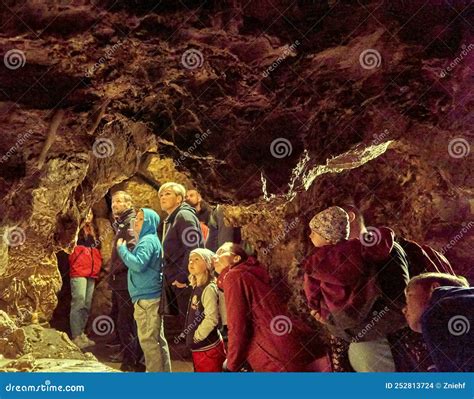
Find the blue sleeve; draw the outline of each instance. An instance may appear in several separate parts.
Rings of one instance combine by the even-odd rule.
[[[146,268],[149,262],[153,255],[154,251],[153,245],[147,242],[147,240],[143,240],[136,246],[133,254],[128,250],[126,245],[122,245],[118,248],[118,252],[126,267],[136,272],[143,272]]]

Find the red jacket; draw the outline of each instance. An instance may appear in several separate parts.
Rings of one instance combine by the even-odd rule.
[[[309,363],[325,354],[323,345],[317,340],[318,355],[305,347],[303,343],[308,346],[309,342],[314,341],[314,333],[299,321],[292,319],[285,306],[278,295],[278,291],[270,285],[270,278],[266,270],[253,258],[249,258],[246,262],[234,266],[220,279],[224,291],[227,314],[228,330],[228,345],[227,368],[232,371],[239,371],[246,361],[254,371],[264,372],[285,371],[318,371],[309,369]]]
[[[99,274],[102,264],[102,258],[99,249],[95,247],[90,247],[81,245],[77,245],[74,250],[69,256],[70,273],[70,277],[83,277],[98,278]]]
[[[309,307],[320,313],[321,317],[327,320],[330,315],[344,315],[356,324],[358,319],[365,316],[367,311],[371,309],[373,304],[380,294],[376,278],[377,270],[370,266],[389,258],[394,242],[394,233],[390,229],[381,227],[380,232],[380,240],[374,246],[364,246],[358,238],[340,242],[334,245],[329,245],[318,248],[305,262],[304,288]]]

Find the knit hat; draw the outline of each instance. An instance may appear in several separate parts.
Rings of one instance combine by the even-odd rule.
[[[348,239],[349,235],[349,216],[347,212],[338,206],[334,206],[328,208],[314,216],[309,223],[311,230],[314,231],[333,244],[334,244],[344,239]]]
[[[189,253],[191,254],[195,253],[198,254],[206,263],[207,268],[210,272],[211,271],[213,270],[212,263],[212,258],[214,257],[215,253],[208,249],[202,248],[196,248]]]

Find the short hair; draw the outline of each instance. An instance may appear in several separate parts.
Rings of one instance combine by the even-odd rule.
[[[112,198],[117,195],[118,195],[122,196],[124,200],[133,204],[132,196],[125,191],[117,191],[112,194]]]
[[[158,194],[165,190],[171,189],[177,196],[181,196],[184,199],[186,196],[186,191],[185,187],[181,184],[173,182],[168,182],[160,186],[160,188]]]
[[[461,276],[452,275],[447,273],[430,272],[426,273],[423,273],[412,278],[407,284],[406,291],[415,285],[421,286],[426,290],[430,288],[434,283],[438,283],[442,286],[469,287],[469,283],[465,277]]]

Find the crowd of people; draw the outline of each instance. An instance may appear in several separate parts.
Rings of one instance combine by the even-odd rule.
[[[225,225],[222,208],[208,206],[197,190],[187,190],[180,183],[168,182],[161,186],[158,193],[162,211],[167,215],[163,222],[154,210],[146,208],[135,209],[130,195],[122,190],[112,194],[112,206],[115,233],[108,281],[117,313],[117,329],[122,355],[121,371],[138,371],[143,357],[147,372],[172,372],[169,347],[164,328],[165,321],[172,317],[179,329],[173,343],[184,342],[191,354],[195,372],[246,371],[474,371],[474,290],[465,278],[455,274],[448,260],[432,248],[397,236],[387,227],[378,228],[376,237],[366,229],[363,216],[354,205],[333,206],[314,215],[309,224],[309,239],[315,248],[304,262],[304,290],[309,314],[324,326],[329,336],[328,342],[310,325],[290,313],[280,294],[280,289],[271,279],[266,269],[241,241],[240,229]],[[72,296],[70,319],[72,339],[82,349],[95,344],[85,333],[94,287],[102,262],[92,216],[90,212],[70,259],[71,290]]]

